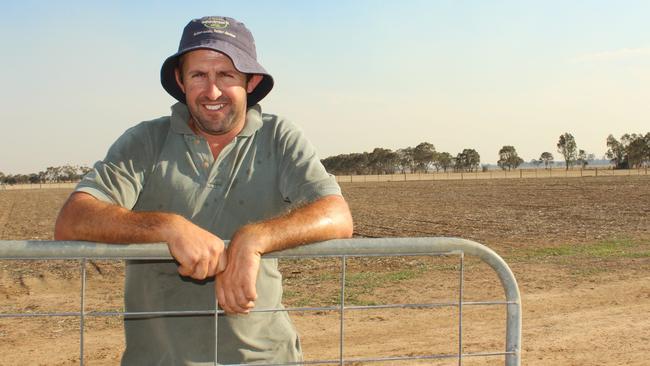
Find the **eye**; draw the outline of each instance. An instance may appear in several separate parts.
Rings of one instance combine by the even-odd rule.
[[[206,76],[206,73],[202,72],[193,72],[195,73],[191,73],[190,77],[193,78],[202,78]]]

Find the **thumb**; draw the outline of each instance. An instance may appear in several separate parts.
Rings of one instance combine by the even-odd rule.
[[[219,257],[219,259],[217,265],[216,273],[217,275],[221,273],[226,269],[227,265],[227,255],[224,251]]]

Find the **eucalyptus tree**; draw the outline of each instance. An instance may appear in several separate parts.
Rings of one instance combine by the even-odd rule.
[[[554,156],[549,152],[543,152],[540,156],[539,160],[544,163],[545,169],[548,169],[550,165],[552,168],[554,161]]]
[[[574,138],[572,134],[566,132],[560,136],[557,145],[557,151],[563,156],[565,160],[566,170],[575,164],[577,157],[577,145]]]

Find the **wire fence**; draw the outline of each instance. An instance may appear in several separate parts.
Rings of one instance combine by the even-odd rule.
[[[360,183],[369,182],[412,181],[458,180],[473,180],[506,179],[547,178],[566,178],[589,177],[632,176],[648,176],[648,167],[643,168],[635,169],[588,168],[586,169],[527,169],[505,170],[495,170],[468,172],[456,172],[452,171],[442,172],[416,173],[372,175],[336,175],[337,182]]]
[[[61,182],[57,183],[31,183],[21,184],[0,184],[0,190],[22,190],[45,189],[70,189],[76,187],[77,182]]]
[[[359,239],[335,240],[303,246],[266,255],[265,258],[337,258],[341,261],[340,280],[340,302],[334,306],[281,308],[277,309],[254,309],[253,312],[285,312],[338,311],[339,322],[338,358],[268,365],[325,364],[341,365],[364,363],[448,359],[456,359],[460,366],[465,358],[503,356],[505,366],[519,366],[521,357],[521,300],[515,277],[503,259],[486,246],[472,241],[456,238],[367,238]],[[345,320],[344,316],[349,310],[442,308],[453,307],[457,309],[458,319],[458,339],[457,352],[453,354],[433,354],[413,356],[401,356],[354,358],[345,358]],[[408,303],[377,305],[346,305],[346,261],[350,257],[434,256],[458,256],[458,292],[456,301],[433,303]],[[78,311],[67,312],[15,313],[1,313],[0,318],[24,318],[79,317],[79,349],[80,365],[84,364],[86,321],[89,317],[122,317],[126,319],[134,317],[151,316],[205,315],[213,316],[215,333],[214,364],[218,365],[218,339],[217,328],[219,317],[225,314],[218,308],[199,311],[176,311],[130,312],[118,311],[102,312],[86,310],[86,262],[90,260],[167,260],[171,257],[165,244],[144,244],[114,245],[97,243],[62,241],[0,241],[0,260],[79,260],[81,277]],[[463,342],[463,309],[468,306],[506,306],[505,350],[501,352],[465,352]],[[505,300],[465,301],[464,296],[464,265],[465,255],[476,257],[491,267],[499,278],[505,294]]]
[[[565,169],[561,168],[543,169],[494,170],[469,172],[441,171],[422,173],[387,174],[373,175],[336,175],[337,182],[350,182],[354,183],[367,182],[412,181],[455,180],[497,179],[552,178],[599,177],[626,176],[648,176],[648,167],[632,169],[613,169],[609,167],[593,167],[591,168]],[[0,184],[0,191],[7,190],[54,189],[70,189],[76,186],[77,182],[63,182],[59,183],[7,184]]]

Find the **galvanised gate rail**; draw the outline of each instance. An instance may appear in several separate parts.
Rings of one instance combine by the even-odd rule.
[[[521,300],[515,277],[504,260],[488,247],[472,241],[456,238],[366,238],[327,241],[267,254],[265,258],[296,258],[337,257],[341,259],[340,302],[337,306],[272,309],[254,309],[253,312],[285,311],[338,311],[340,316],[339,327],[339,359],[308,361],[299,364],[335,364],[342,365],[355,362],[390,362],[416,360],[457,359],[460,366],[464,358],[471,357],[505,356],[505,366],[519,366],[521,355]],[[376,305],[370,306],[345,306],[345,295],[346,259],[350,257],[421,256],[427,255],[457,255],[460,260],[458,301],[444,303]],[[458,307],[458,350],[456,354],[439,354],[419,356],[401,356],[377,358],[344,358],[344,314],[346,310],[382,309],[391,308],[431,308],[436,307]],[[10,313],[0,314],[0,318],[39,317],[72,316],[80,318],[80,364],[84,363],[84,321],[86,317],[121,316],[125,318],[143,316],[212,315],[214,319],[216,333],[219,316],[224,312],[218,308],[201,311],[121,312],[89,312],[85,310],[86,260],[122,260],[161,260],[172,259],[165,244],[139,244],[121,245],[66,241],[0,241],[0,259],[11,260],[32,260],[55,259],[79,260],[81,265],[80,311],[76,312],[38,313]],[[506,350],[501,352],[463,353],[463,307],[476,305],[501,305],[506,307]],[[464,254],[477,257],[490,266],[497,273],[505,293],[506,301],[463,301]],[[217,336],[215,340],[215,365],[218,365],[217,354]],[[297,363],[281,364],[292,365]]]

